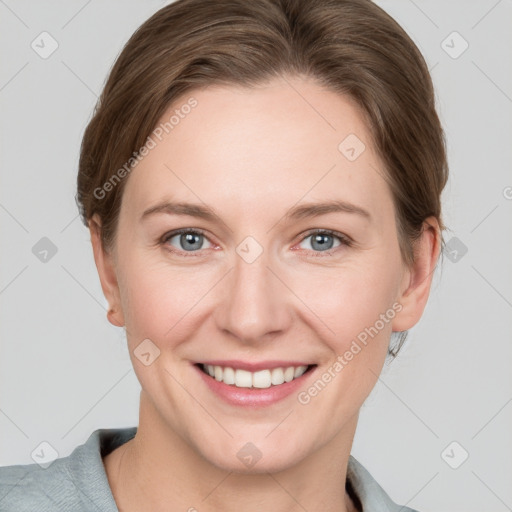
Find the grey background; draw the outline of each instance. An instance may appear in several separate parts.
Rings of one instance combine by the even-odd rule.
[[[438,106],[447,134],[451,175],[443,198],[445,221],[451,230],[444,237],[459,256],[454,262],[446,254],[441,271],[437,270],[427,310],[394,363],[386,366],[377,385],[363,407],[352,453],[361,461],[395,501],[423,511],[499,512],[512,509],[512,342],[512,272],[511,267],[512,199],[511,149],[512,121],[512,1],[475,1],[383,0],[377,2],[402,24],[426,56],[437,90]],[[106,319],[106,307],[94,263],[88,231],[80,222],[74,200],[79,143],[111,64],[132,32],[166,1],[28,1],[0,0],[0,32],[2,55],[0,74],[1,142],[0,220],[1,224],[0,307],[0,465],[32,463],[31,453],[45,440],[63,457],[86,440],[94,428],[136,426],[140,386],[131,367],[122,329],[111,326]],[[58,50],[43,60],[30,45],[45,30],[58,42]],[[51,240],[58,251],[44,263],[32,252],[43,236]],[[457,470],[447,465],[459,461],[464,449],[470,456]],[[470,46],[455,58],[465,44],[456,31]],[[460,445],[444,451],[453,440]]]

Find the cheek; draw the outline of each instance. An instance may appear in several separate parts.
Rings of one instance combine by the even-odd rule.
[[[365,263],[359,259],[357,265],[347,265],[333,272],[310,275],[303,283],[300,294],[309,290],[307,305],[316,314],[315,329],[322,334],[322,342],[327,346],[329,355],[323,363],[316,380],[310,387],[302,390],[298,397],[299,404],[305,405],[304,411],[309,411],[308,405],[312,404],[329,411],[333,420],[332,431],[333,435],[340,422],[356,413],[375,385],[385,360],[392,328],[392,321],[397,311],[393,306],[399,272],[398,259],[395,263],[381,259],[381,265],[373,258]]]
[[[207,273],[184,265],[180,267],[172,266],[163,258],[146,258],[135,254],[131,257],[126,259],[123,266],[124,284],[121,291],[126,327],[134,339],[140,339],[149,338],[157,344],[165,343],[172,344],[174,339],[180,339],[180,334],[189,320],[200,312],[200,302],[212,288],[217,280],[211,271]]]
[[[399,275],[399,261],[369,256],[352,259],[338,268],[310,270],[294,277],[291,286],[307,307],[311,311],[317,316],[317,323],[323,325],[321,332],[326,333],[327,339],[332,340],[331,345],[339,354],[356,337],[370,329],[375,337],[374,325],[384,337],[391,332],[391,320],[395,313],[393,306]],[[381,314],[386,317],[383,322]]]

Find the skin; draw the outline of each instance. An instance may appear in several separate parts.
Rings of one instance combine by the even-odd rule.
[[[192,95],[199,104],[132,170],[124,191],[115,246],[111,254],[103,250],[99,236],[101,221],[97,215],[90,220],[91,241],[102,288],[114,312],[108,318],[114,325],[125,326],[132,363],[141,386],[139,427],[135,438],[104,457],[104,466],[120,511],[142,510],[255,511],[352,511],[356,508],[344,490],[347,466],[360,408],[375,384],[383,366],[391,333],[413,328],[424,310],[440,248],[439,226],[435,218],[426,219],[424,233],[415,247],[415,263],[409,268],[403,263],[399,248],[391,192],[381,175],[385,168],[375,152],[361,113],[350,99],[320,87],[312,78],[287,76],[249,90],[232,86],[213,86],[192,92],[169,108],[162,121]],[[396,302],[403,308],[306,406],[298,402],[296,393],[268,407],[242,409],[222,402],[204,383],[192,364],[200,360],[239,359],[248,361],[299,360],[319,365],[301,389],[306,391],[366,327],[372,326]],[[339,212],[291,221],[284,217],[288,209],[299,203],[323,201],[342,198],[369,211],[371,220],[357,214]],[[190,216],[159,214],[140,222],[141,212],[164,199],[210,205],[222,219],[220,223]],[[178,228],[197,228],[205,231],[202,248],[189,252],[178,236],[159,244],[164,235]],[[340,245],[338,238],[326,238],[334,251],[327,256],[307,232],[316,228],[335,230],[353,239],[353,246]],[[337,149],[341,141],[352,132],[366,144],[366,150],[352,163]],[[160,349],[160,356],[147,367],[136,358],[133,351],[147,337]],[[238,255],[235,248],[249,235],[263,247],[263,253],[250,264]],[[235,454],[249,441],[261,451],[262,457],[251,469],[244,466]]]

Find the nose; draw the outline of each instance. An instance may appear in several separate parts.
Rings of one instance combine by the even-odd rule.
[[[226,277],[226,282],[222,299],[215,312],[217,325],[221,330],[230,334],[240,342],[247,344],[257,344],[283,333],[289,328],[292,322],[292,309],[291,292],[283,283],[284,279],[278,277],[279,272],[271,267],[267,253],[264,251],[255,261],[249,262],[236,254],[234,266]]]

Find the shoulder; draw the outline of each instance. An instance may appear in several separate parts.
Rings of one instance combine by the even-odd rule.
[[[69,470],[69,457],[55,460],[46,470],[37,464],[7,466],[0,468],[0,512],[22,512],[36,510],[44,511],[49,510],[57,510],[57,506],[73,507],[80,511],[76,487],[73,481],[73,477]]]
[[[351,454],[347,470],[347,488],[355,494],[361,505],[362,512],[419,512],[406,506],[401,506],[395,503],[381,486],[377,482],[363,465],[356,460]]]
[[[17,465],[0,467],[0,512],[26,512],[30,511],[47,512],[58,510],[67,510],[80,511],[97,510],[118,512],[110,489],[101,457],[135,435],[136,427],[125,429],[99,429],[93,432],[85,443],[75,448],[69,456],[57,459],[45,467],[39,464]]]

